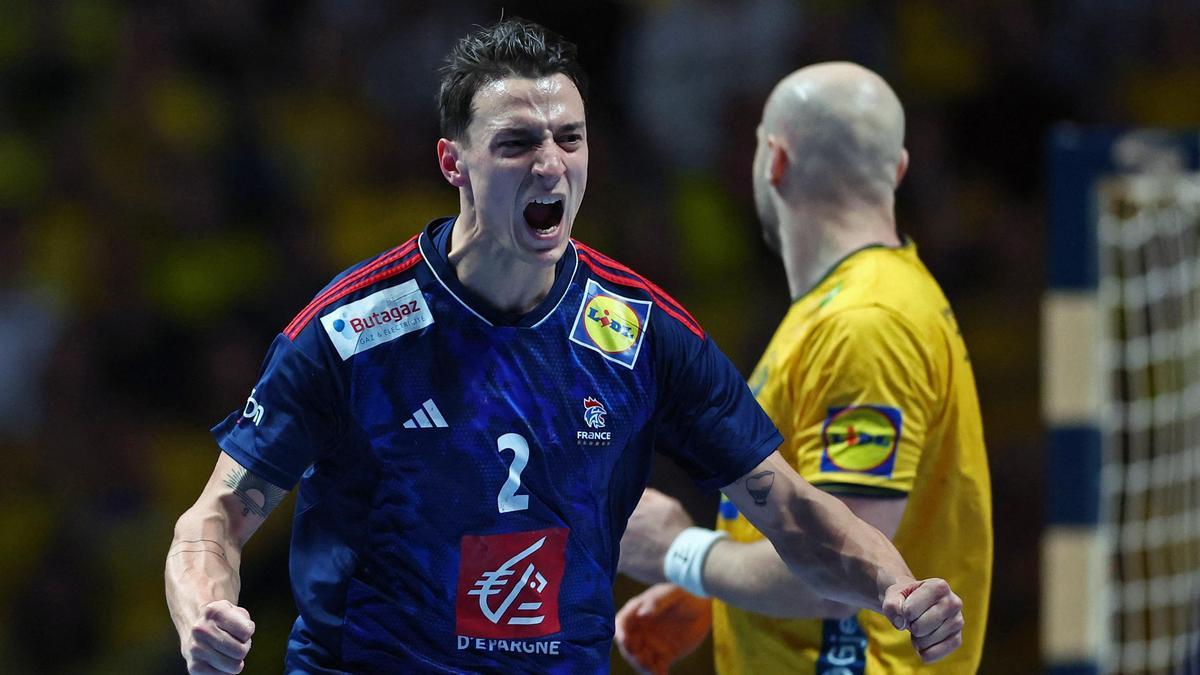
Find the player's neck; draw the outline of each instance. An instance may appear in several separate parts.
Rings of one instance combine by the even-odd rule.
[[[477,235],[477,230],[460,217],[451,233],[447,258],[459,282],[476,296],[497,311],[508,314],[525,314],[536,308],[549,292],[555,280],[555,265],[535,264],[515,258],[510,252],[502,249],[486,238]]]
[[[785,220],[781,229],[781,249],[791,297],[795,299],[807,293],[824,278],[845,258],[859,249],[875,245],[895,247],[901,244],[890,207],[886,209],[854,210],[816,209],[798,210],[784,215]]]

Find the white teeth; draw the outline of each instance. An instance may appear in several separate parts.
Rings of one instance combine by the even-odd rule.
[[[537,197],[532,200],[535,203],[546,205],[554,204],[560,202],[562,198],[550,196],[544,197]]]

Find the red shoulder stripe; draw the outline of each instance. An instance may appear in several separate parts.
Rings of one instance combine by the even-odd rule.
[[[284,330],[285,334],[299,333],[300,327],[308,323],[316,313],[330,302],[332,297],[337,294],[344,288],[355,283],[356,281],[401,258],[416,248],[417,235],[404,243],[382,255],[374,261],[348,275],[321,293],[303,308],[300,313],[296,315]]]
[[[592,260],[587,250],[580,249],[579,254],[579,259],[586,264],[599,276],[614,283],[642,288],[651,294],[656,300],[661,298],[650,288],[650,284],[639,276],[631,279],[614,273],[599,266],[597,261]],[[681,314],[673,308],[671,304],[659,302],[661,309],[681,323],[689,330],[702,340],[704,339],[704,332],[696,322],[688,316]]]
[[[662,303],[672,305],[676,311],[687,317],[688,321],[698,328],[700,324],[686,309],[686,308],[653,282],[639,274],[623,264],[592,248],[576,241],[576,246],[589,254],[599,263],[632,276],[643,282],[649,291]]]
[[[340,286],[335,294],[326,296],[319,304],[312,304],[285,329],[284,333],[289,339],[294,340],[311,320],[324,308],[342,298],[356,291],[405,271],[423,259],[421,253],[417,251],[398,265],[365,277],[356,277],[357,280],[348,286]]]
[[[422,260],[422,255],[418,252],[400,264],[391,268],[361,279],[355,283],[342,289],[335,295],[330,297],[312,312],[313,316],[326,306],[356,291],[403,272]],[[300,324],[290,327],[290,331],[285,333],[289,339],[294,340],[312,318],[309,319]]]

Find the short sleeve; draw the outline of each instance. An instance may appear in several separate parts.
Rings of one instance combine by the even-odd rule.
[[[868,495],[874,489],[907,493],[912,489],[935,402],[934,371],[928,353],[907,321],[890,310],[875,306],[847,309],[822,320],[808,339],[792,376],[793,400],[803,402],[794,409],[793,463],[799,474],[814,484],[838,488],[834,491],[854,492],[859,487]]]
[[[220,448],[253,473],[284,489],[292,489],[323,448],[333,445],[338,437],[342,418],[331,373],[316,360],[307,355],[283,334],[277,336],[268,352],[258,380],[241,410],[235,411],[211,430]]]
[[[707,336],[700,338],[689,332],[663,330],[656,338],[657,359],[658,411],[659,420],[655,438],[656,448],[676,461],[703,489],[716,489],[737,481],[778,448],[783,440],[771,421],[759,406],[736,368]]]

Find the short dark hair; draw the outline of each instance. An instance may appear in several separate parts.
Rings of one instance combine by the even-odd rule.
[[[492,82],[510,77],[539,78],[559,73],[566,75],[575,85],[586,106],[587,96],[586,75],[576,59],[577,49],[575,45],[540,25],[520,18],[511,18],[488,27],[482,27],[461,38],[449,52],[444,66],[440,69],[441,79],[438,100],[441,133],[443,137],[456,140],[464,137],[472,116],[474,94],[482,87]]]

